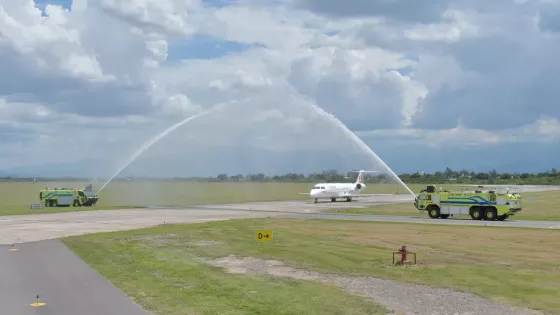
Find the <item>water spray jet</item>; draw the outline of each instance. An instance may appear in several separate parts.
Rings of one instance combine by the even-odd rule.
[[[211,113],[226,106],[233,104],[231,103],[226,103],[217,105],[205,111],[199,113],[195,115],[189,117],[179,122],[165,130],[152,139],[147,142],[138,149],[126,162],[126,163],[119,168],[104,184],[97,192],[98,193],[102,191],[109,183],[129,165],[133,162],[142,154],[151,147],[164,137],[176,129],[185,124],[195,119],[202,117]]]
[[[353,132],[344,124],[337,118],[333,115],[325,111],[311,102],[304,99],[304,103],[310,106],[315,112],[331,121],[338,127],[343,130],[345,134],[351,138],[360,148],[370,155],[372,155],[378,161],[390,172],[393,177],[399,181],[409,192],[412,196],[416,197],[416,195],[389,167],[382,159],[378,156]]]
[[[337,118],[333,115],[326,112],[312,102],[307,100],[302,96],[296,97],[321,117],[325,118],[343,131],[346,136],[347,136],[370,156],[374,157],[376,161],[379,161],[390,173],[395,179],[407,189],[410,194],[416,197],[415,193],[392,171],[384,161],[380,158],[354,133],[350,130]],[[147,142],[130,157],[103,185],[96,193],[100,192],[117,176],[128,166],[132,163],[142,154],[163,138],[181,126],[191,121],[209,114],[237,102],[229,102],[231,103],[220,104],[198,114],[187,118],[179,122],[165,130],[155,137]],[[296,92],[291,94],[292,98],[300,94]]]

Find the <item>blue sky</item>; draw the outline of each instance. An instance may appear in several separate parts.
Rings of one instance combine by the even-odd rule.
[[[35,6],[40,9],[44,12],[45,8],[48,4],[61,6],[66,9],[71,10],[72,0],[35,0]]]
[[[227,54],[240,53],[253,46],[233,41],[229,41],[206,35],[196,35],[191,38],[185,39],[180,39],[169,41],[167,61],[171,62],[186,59],[212,59],[221,57]]]
[[[166,138],[146,155],[175,151],[177,161],[191,157],[190,165],[180,168],[184,174],[208,174],[266,169],[271,173],[293,169],[305,172],[321,171],[323,166],[343,169],[380,167],[331,124],[317,129],[322,122],[306,114],[306,100],[335,115],[396,172],[435,171],[446,167],[506,171],[541,171],[560,166],[555,158],[560,152],[560,93],[554,83],[560,79],[560,67],[555,61],[560,42],[557,20],[560,4],[538,1],[512,3],[457,0],[434,0],[419,7],[414,1],[389,3],[323,0],[262,1],[94,0],[75,2],[77,10],[55,12],[41,23],[23,3],[0,0],[0,6],[17,23],[0,25],[0,47],[0,133],[8,140],[0,145],[0,173],[48,173],[67,175],[83,169],[95,176],[113,172],[145,142],[174,123],[224,102],[237,103],[236,111],[217,113],[174,131],[174,140]],[[36,8],[51,4],[70,10],[70,0],[35,0]],[[206,140],[196,161],[190,146]],[[154,174],[166,170],[153,168]]]

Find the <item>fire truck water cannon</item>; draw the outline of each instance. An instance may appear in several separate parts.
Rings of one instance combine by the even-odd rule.
[[[441,189],[437,190],[435,185],[428,185],[426,189],[422,190],[415,199],[414,204],[415,208],[421,211],[427,211],[430,218],[435,219],[440,218],[444,219],[454,215],[468,215],[474,220],[503,221],[522,210],[522,197],[517,193],[510,192],[508,188],[503,192],[497,192],[493,190],[484,191],[482,186],[477,187],[476,191],[450,191]]]

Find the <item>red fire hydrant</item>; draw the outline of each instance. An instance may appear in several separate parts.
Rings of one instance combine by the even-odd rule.
[[[408,250],[407,252],[406,247],[404,244],[401,249],[399,249],[400,254],[401,252],[401,263],[404,264],[406,262]]]
[[[412,263],[416,264],[416,254],[415,252],[411,252],[407,250],[405,245],[403,245],[398,251],[394,252],[393,253],[393,265],[395,265],[395,255],[398,254],[396,255],[400,254],[401,256],[401,265],[403,265],[407,262],[407,258],[408,254],[414,255],[414,262]]]

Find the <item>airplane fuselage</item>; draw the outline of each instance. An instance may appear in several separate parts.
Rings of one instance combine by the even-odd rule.
[[[299,194],[309,194],[310,197],[314,199],[316,204],[318,201],[318,199],[329,198],[333,202],[335,202],[337,198],[345,198],[348,202],[352,201],[352,197],[358,198],[367,196],[360,193],[367,187],[364,183],[363,173],[376,172],[378,171],[370,171],[360,170],[357,178],[354,183],[321,183],[315,184],[309,193],[302,193],[298,191]],[[350,172],[356,172],[355,170]]]
[[[360,194],[366,187],[366,185],[362,183],[321,183],[315,185],[310,191],[310,197],[315,199],[324,198],[346,198],[350,195]]]

